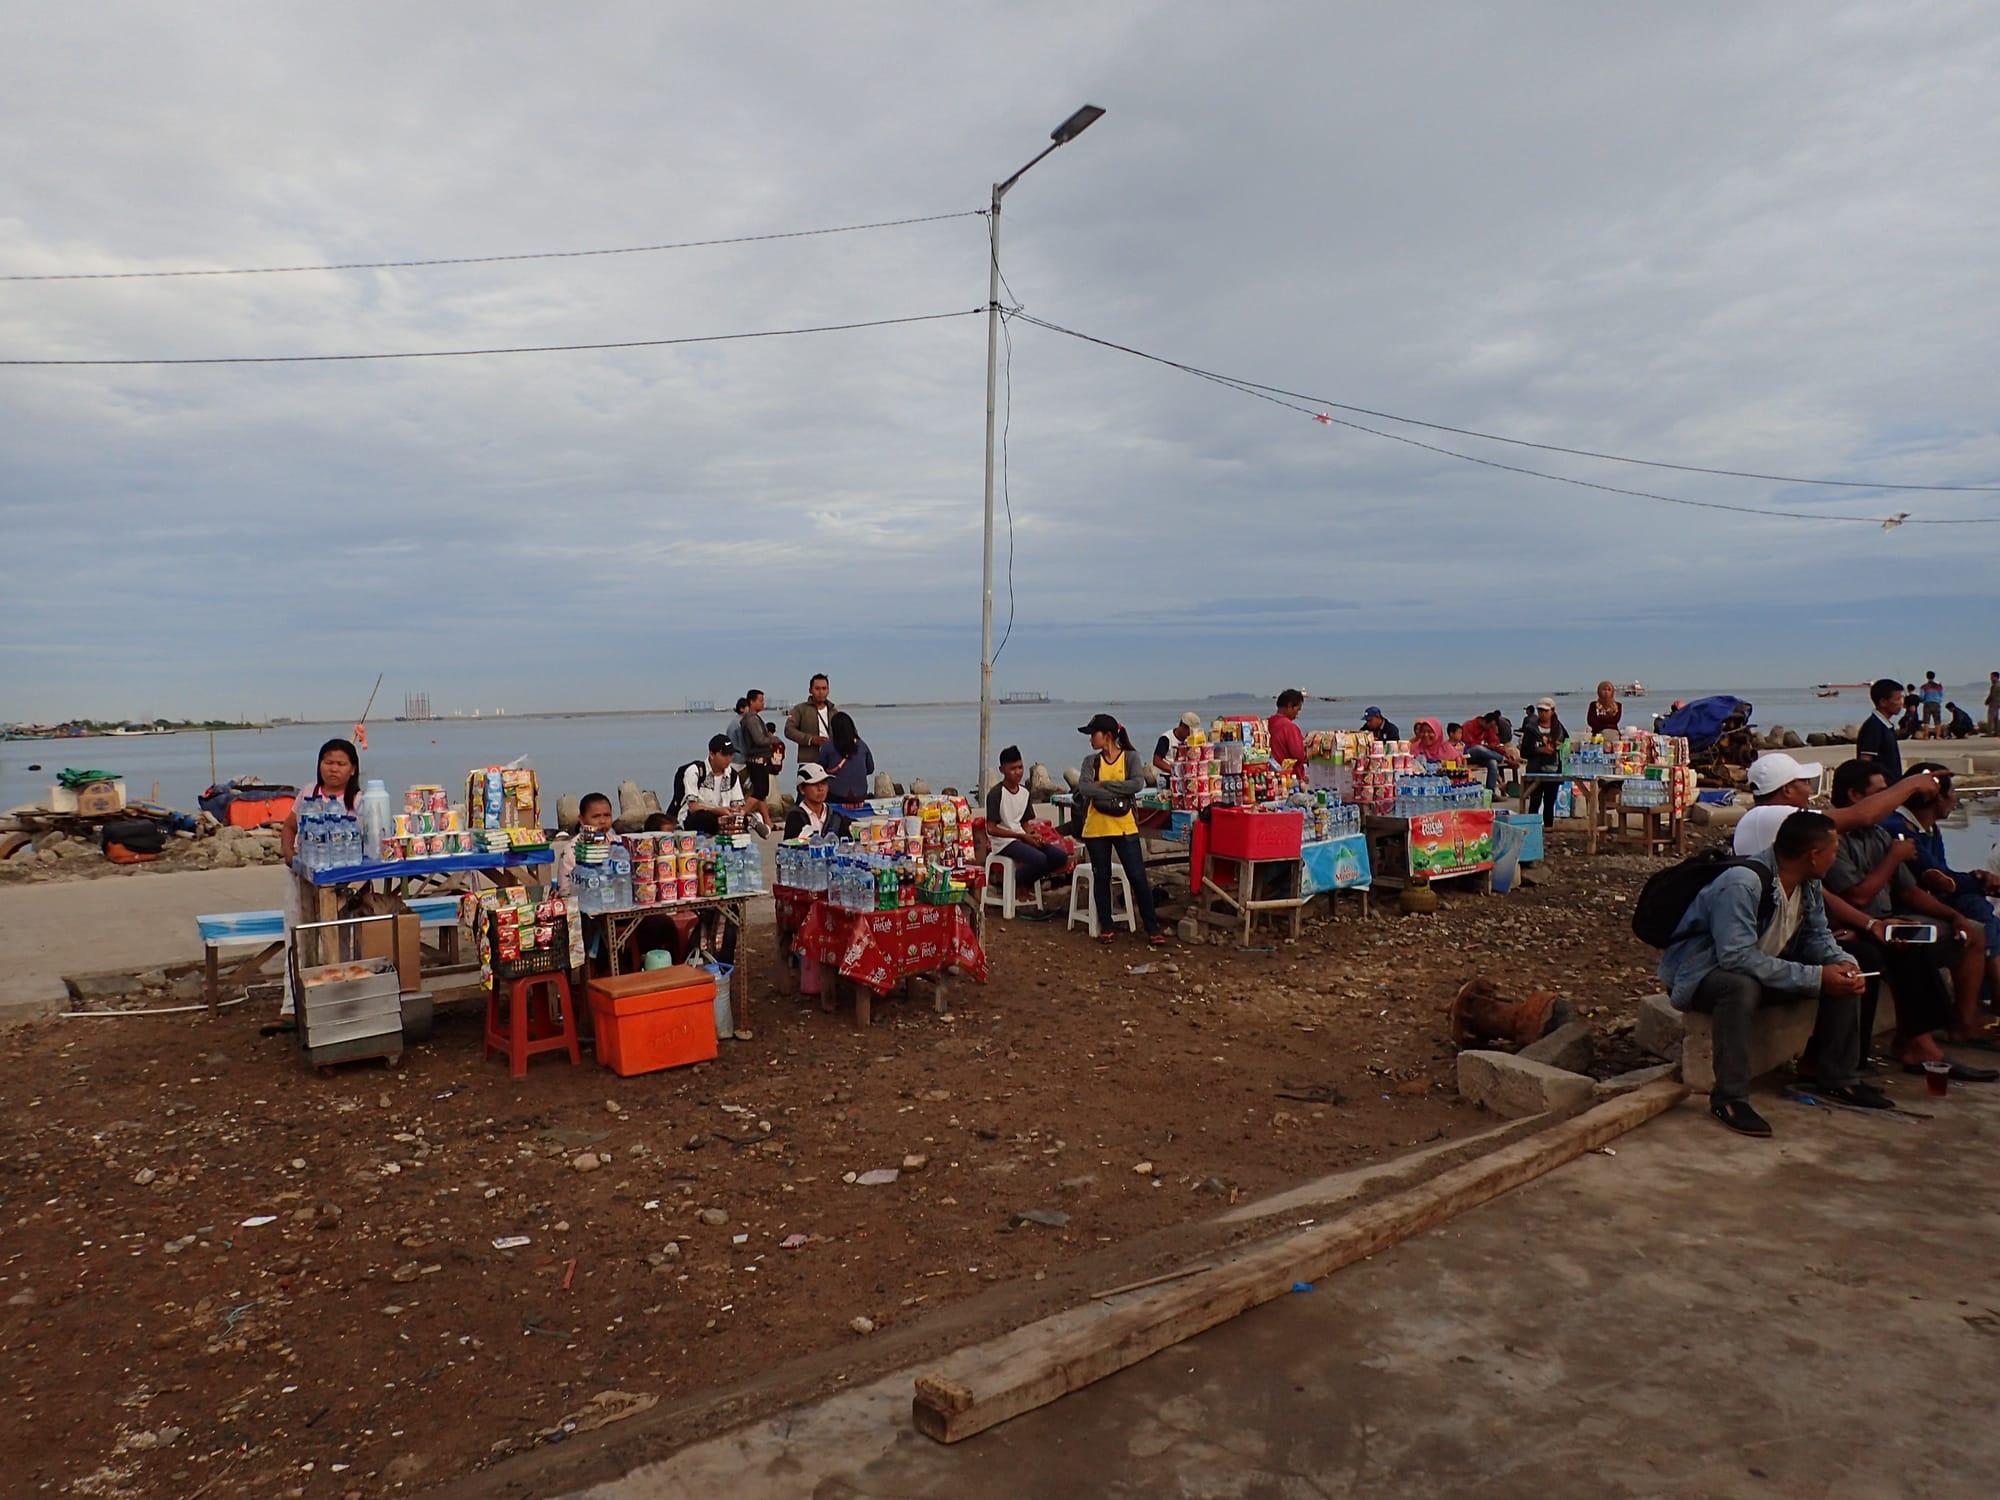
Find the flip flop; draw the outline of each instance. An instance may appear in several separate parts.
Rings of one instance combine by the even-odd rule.
[[[1154,932],[1147,937],[1148,946],[1156,948],[1165,948],[1170,944],[1165,932]]]

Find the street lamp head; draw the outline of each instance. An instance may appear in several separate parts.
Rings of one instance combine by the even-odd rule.
[[[1087,104],[1077,110],[1051,133],[1051,139],[1056,145],[1066,144],[1079,135],[1106,112],[1103,108]]]

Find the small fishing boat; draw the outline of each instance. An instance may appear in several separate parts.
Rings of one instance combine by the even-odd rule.
[[[1819,684],[1814,687],[1813,691],[1816,698],[1828,699],[1839,697],[1840,687],[1828,684]]]
[[[1628,698],[1637,698],[1646,696],[1646,690],[1643,683],[1636,680],[1626,685],[1623,695]]]

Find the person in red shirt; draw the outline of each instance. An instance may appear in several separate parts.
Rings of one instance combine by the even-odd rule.
[[[1509,758],[1501,743],[1493,716],[1471,718],[1462,724],[1461,735],[1466,759],[1471,765],[1485,769],[1487,790],[1498,792],[1500,770],[1509,764]]]
[[[1296,722],[1303,705],[1304,696],[1301,690],[1289,688],[1277,695],[1275,712],[1268,721],[1272,762],[1286,772],[1296,774],[1306,758],[1304,737]]]

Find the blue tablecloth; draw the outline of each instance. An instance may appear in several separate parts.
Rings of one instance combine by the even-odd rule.
[[[1306,896],[1342,889],[1369,889],[1373,883],[1366,836],[1358,833],[1322,841],[1307,842],[1302,847],[1302,894]]]
[[[554,863],[551,849],[434,856],[420,859],[380,862],[310,871],[296,871],[316,887],[356,884],[381,879],[412,878],[441,873],[541,866]]]

